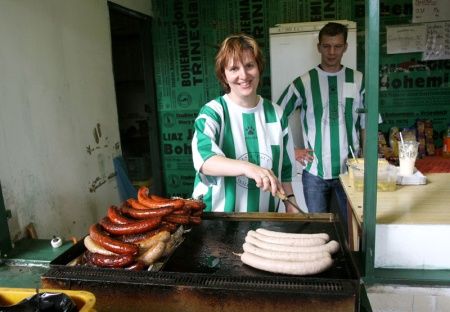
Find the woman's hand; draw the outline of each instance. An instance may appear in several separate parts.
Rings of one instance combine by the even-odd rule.
[[[308,148],[304,149],[295,149],[295,158],[302,166],[306,166],[306,164],[313,161],[314,160],[313,151],[312,149],[306,149]]]
[[[244,173],[247,178],[255,180],[257,187],[264,191],[271,192],[275,198],[277,192],[285,194],[284,190],[281,183],[275,175],[272,170],[264,168],[248,162],[245,167]]]

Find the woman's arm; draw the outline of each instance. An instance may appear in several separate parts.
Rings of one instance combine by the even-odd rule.
[[[274,197],[278,191],[284,194],[285,193],[281,183],[272,171],[272,170],[264,168],[246,161],[232,159],[219,155],[215,155],[206,160],[200,170],[203,174],[213,176],[246,176],[247,178],[255,180],[256,186],[260,188],[264,191],[270,191]]]

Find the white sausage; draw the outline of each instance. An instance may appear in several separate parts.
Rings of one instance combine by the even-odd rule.
[[[243,249],[244,251],[264,258],[276,260],[293,261],[311,261],[326,257],[332,257],[329,253],[324,251],[318,252],[291,252],[275,251],[263,249],[249,243],[243,243]]]
[[[251,230],[247,232],[247,236],[252,236],[264,242],[282,245],[293,246],[312,246],[323,245],[327,242],[323,239],[318,237],[302,238],[287,238],[267,236]]]
[[[99,245],[91,239],[90,235],[87,235],[84,239],[84,241],[83,241],[86,248],[88,250],[93,253],[98,253],[104,255],[110,256],[111,255],[119,255],[106,249]]]
[[[157,244],[160,241],[166,243],[169,241],[171,233],[167,231],[162,231],[145,240],[137,242],[142,252],[142,250],[146,250]]]
[[[325,240],[326,243],[327,242],[331,239],[327,233],[292,233],[273,231],[262,228],[258,228],[257,230],[256,228],[256,232],[267,236],[285,238],[307,238],[316,237],[321,238]]]
[[[331,267],[333,263],[333,261],[330,256],[324,257],[314,261],[285,261],[269,259],[263,258],[250,253],[244,252],[241,256],[241,261],[246,264],[255,268],[266,271],[276,273],[288,274],[293,275],[310,275],[319,273]]]
[[[166,245],[164,242],[160,241],[157,244],[149,248],[148,250],[138,257],[138,261],[139,259],[147,265],[153,264],[155,262],[163,255]]]
[[[316,246],[291,246],[268,243],[260,240],[248,234],[245,238],[245,242],[250,243],[260,248],[276,251],[293,252],[320,252],[324,251],[332,254],[338,251],[340,246],[338,242],[333,240],[325,244]]]

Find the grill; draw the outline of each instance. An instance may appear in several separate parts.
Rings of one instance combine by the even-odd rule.
[[[359,304],[359,274],[353,257],[344,243],[341,224],[329,214],[321,214],[307,219],[303,216],[292,216],[284,214],[225,214],[211,213],[205,215],[201,225],[193,227],[183,242],[157,272],[139,272],[66,265],[72,260],[82,254],[85,250],[81,241],[51,262],[49,270],[42,276],[43,287],[49,288],[89,290],[95,294],[97,300],[96,307],[101,311],[256,311],[357,311]],[[341,243],[341,249],[334,257],[334,266],[328,270],[313,276],[288,276],[261,271],[242,264],[236,253],[241,253],[246,232],[259,227],[288,232],[307,233],[325,232]]]

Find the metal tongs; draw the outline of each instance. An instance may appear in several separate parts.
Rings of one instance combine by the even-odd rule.
[[[277,190],[276,197],[277,197],[282,201],[285,203],[287,203],[286,202],[290,204],[300,213],[308,217],[309,217],[309,214],[305,212],[294,202],[290,200],[287,196],[283,194],[278,191]]]

